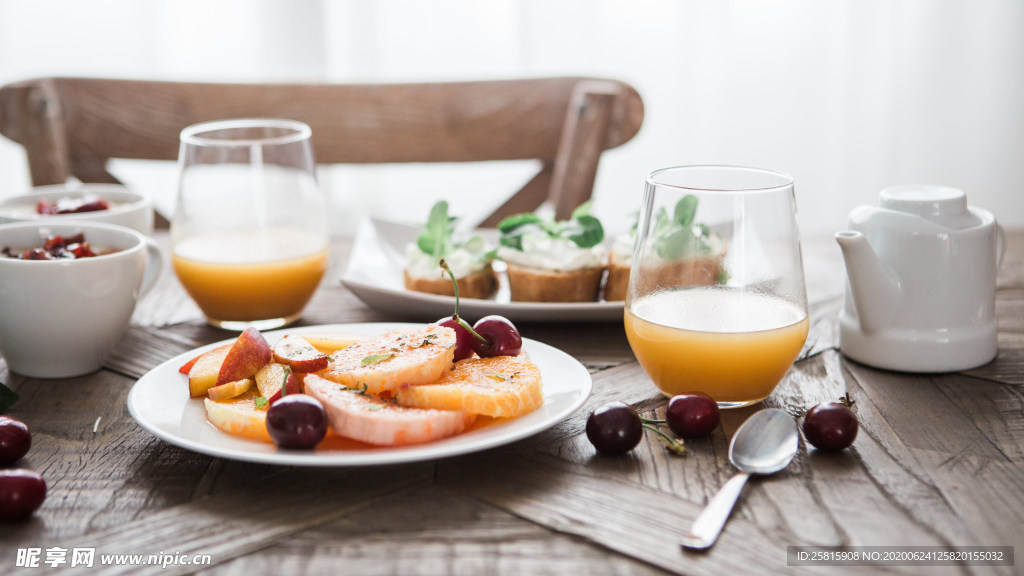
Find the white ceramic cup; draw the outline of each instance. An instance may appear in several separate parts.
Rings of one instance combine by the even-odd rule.
[[[115,248],[117,253],[80,259],[34,261],[0,257],[0,352],[12,372],[27,376],[41,378],[66,378],[90,373],[99,369],[127,327],[136,303],[155,283],[163,264],[161,252],[153,240],[132,229],[108,224],[84,222],[59,223],[48,221],[0,225],[0,247],[22,248],[42,246],[47,235],[70,236],[81,232],[92,246]]]
[[[107,223],[131,228],[148,236],[152,234],[154,218],[152,199],[132,191],[123,186],[114,184],[79,184],[69,185],[61,184],[33,188],[30,193],[3,199],[0,203],[0,224],[19,222],[31,222],[64,223],[71,220]],[[88,194],[94,194],[120,205],[106,210],[68,214],[42,215],[35,213],[35,207],[38,201],[42,199],[54,202],[62,198],[79,198]]]

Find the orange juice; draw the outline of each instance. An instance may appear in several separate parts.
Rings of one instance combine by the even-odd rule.
[[[625,312],[625,329],[632,348],[644,370],[665,395],[697,391],[705,393],[723,405],[741,406],[758,402],[770,394],[786,373],[801,350],[808,334],[809,322],[806,312],[797,305],[776,297],[721,287],[701,287],[655,292],[636,301]]]
[[[327,268],[328,250],[324,237],[294,230],[269,228],[204,234],[190,237],[174,244],[172,262],[179,280],[207,317],[219,321],[251,321],[296,318],[314,293]]]

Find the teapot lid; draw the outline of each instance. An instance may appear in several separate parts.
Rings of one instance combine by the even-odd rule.
[[[964,229],[980,224],[980,219],[968,210],[966,196],[963,191],[955,188],[931,185],[903,185],[883,189],[880,194],[879,205],[882,208],[916,215],[942,226],[954,229]]]

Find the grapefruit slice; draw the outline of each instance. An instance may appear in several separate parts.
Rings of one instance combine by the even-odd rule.
[[[456,362],[452,370],[433,383],[399,388],[396,398],[399,404],[405,406],[446,410],[460,410],[493,417],[516,417],[536,409],[544,402],[543,387],[540,371],[530,360],[526,353],[521,353],[517,356],[501,356],[490,358],[470,358]]]
[[[420,328],[390,333],[358,342],[333,354],[333,361],[320,376],[349,388],[362,388],[364,384],[370,394],[376,395],[389,390],[395,390],[404,385],[424,384],[436,381],[452,367],[456,336],[453,329],[435,325],[428,325]]]
[[[320,401],[326,411],[332,430],[338,435],[375,445],[394,446],[428,442],[460,433],[475,420],[476,416],[463,411],[438,410],[403,407],[376,397],[347,388],[313,374],[305,376],[304,382],[306,393]]]

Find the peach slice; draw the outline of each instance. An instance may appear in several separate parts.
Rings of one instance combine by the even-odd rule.
[[[266,427],[266,408],[258,409],[255,405],[256,391],[252,389],[240,395],[226,400],[216,401],[205,399],[205,406],[207,413],[208,421],[221,431],[253,440],[268,442],[272,442]]]
[[[368,338],[367,336],[351,334],[335,333],[304,333],[300,336],[316,349],[321,352],[328,355],[334,352],[348,347],[357,342]]]
[[[304,373],[317,372],[327,368],[329,361],[328,356],[314,347],[301,336],[292,334],[285,336],[274,346],[274,360],[279,363],[289,365],[294,371]]]
[[[248,379],[233,382],[210,388],[207,392],[210,399],[216,401],[232,398],[248,391],[253,384],[253,380]]]
[[[253,377],[259,369],[269,363],[272,358],[272,352],[270,347],[259,331],[251,327],[241,333],[224,358],[216,380],[216,386]]]
[[[225,358],[231,349],[228,345],[208,352],[198,358],[189,371],[188,376],[189,391],[191,397],[199,397],[205,395],[209,389],[215,387]]]
[[[273,403],[281,397],[281,390],[286,371],[286,366],[282,364],[272,363],[265,366],[258,371],[255,376],[256,384],[259,391],[260,395],[267,399],[269,403]],[[294,372],[288,376],[287,394],[296,394],[301,393],[299,384],[299,380]]]

